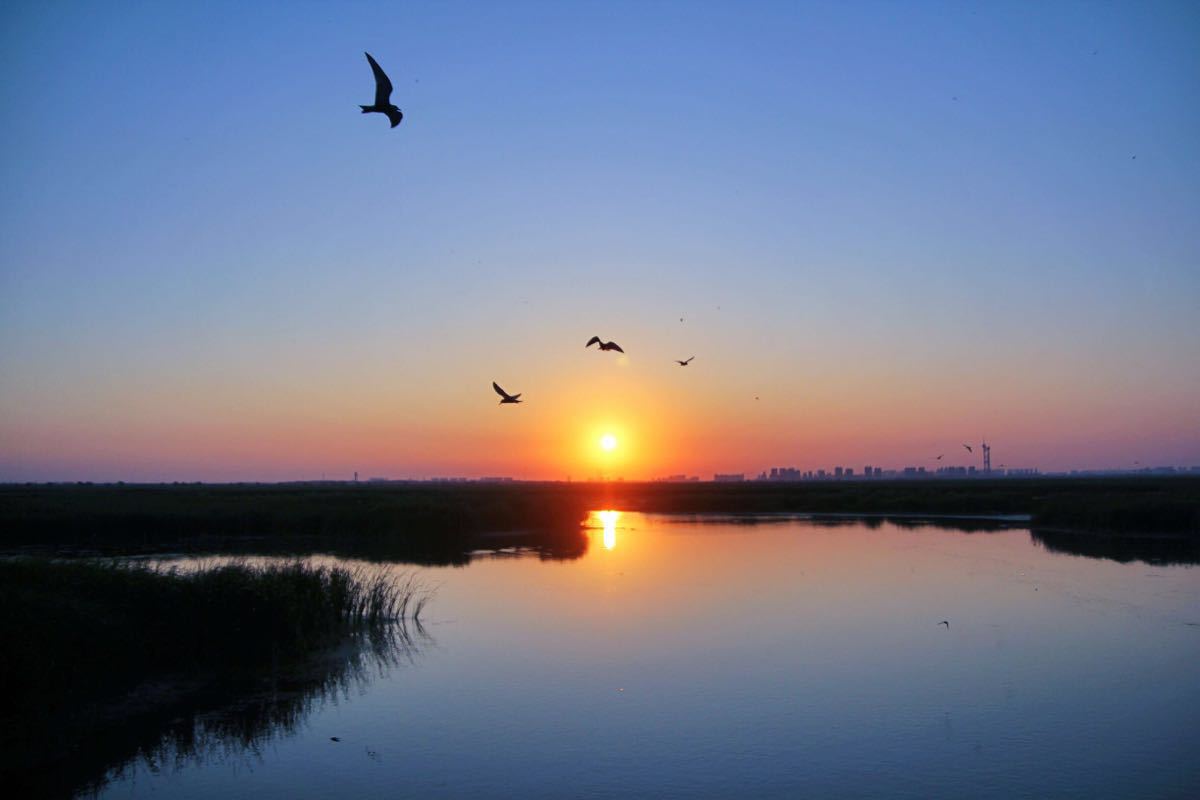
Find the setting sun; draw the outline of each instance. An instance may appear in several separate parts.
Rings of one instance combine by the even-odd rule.
[[[615,436],[611,433],[607,433],[600,438],[599,443],[601,448],[606,451],[612,451],[617,447],[618,442]]]

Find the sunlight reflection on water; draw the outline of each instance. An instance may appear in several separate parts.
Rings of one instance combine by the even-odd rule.
[[[604,510],[596,513],[601,521],[603,526],[603,541],[604,547],[608,550],[613,550],[616,545],[616,524],[620,516],[620,512],[613,510]]]

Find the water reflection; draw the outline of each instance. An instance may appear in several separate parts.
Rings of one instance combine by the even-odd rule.
[[[616,545],[616,524],[620,516],[620,512],[613,510],[604,510],[595,512],[595,516],[601,521],[603,528],[603,543],[605,548],[610,551],[614,549]]]
[[[911,531],[936,530],[967,534],[1029,530],[1032,541],[1050,552],[1126,563],[1138,561],[1153,565],[1200,565],[1200,538],[1186,535],[1136,535],[1037,528],[1031,529],[1025,516],[957,517],[930,515],[863,515],[774,513],[762,514],[727,514],[707,513],[652,515],[658,520],[667,524],[761,526],[794,525],[799,523],[812,528],[880,529],[885,526]],[[622,512],[593,512],[599,514]]]
[[[749,525],[752,520],[680,520],[626,511],[587,515],[582,534],[596,544],[581,557],[550,565],[532,557],[478,558],[469,567],[428,570],[439,594],[427,623],[438,633],[438,647],[412,668],[366,685],[364,697],[306,712],[308,731],[274,737],[249,775],[203,761],[166,777],[143,770],[108,787],[110,796],[381,796],[398,791],[417,797],[964,796],[1001,800],[1016,796],[1187,796],[1200,777],[1193,754],[1200,743],[1188,709],[1200,702],[1194,669],[1200,572],[1067,557],[1031,538],[1027,527],[1002,525],[967,533],[948,520],[865,523],[848,519]]]
[[[1138,536],[1104,535],[1058,530],[1034,529],[1030,532],[1032,540],[1049,551],[1125,563],[1140,561],[1153,565],[1177,565],[1200,564],[1200,538],[1183,536],[1158,536],[1146,535]]]

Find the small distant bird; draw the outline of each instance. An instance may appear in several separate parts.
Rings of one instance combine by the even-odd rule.
[[[937,624],[941,625],[945,625],[949,630],[950,624],[947,619],[942,621]]]
[[[963,447],[970,453],[973,453],[973,449],[970,445],[964,444],[963,443]]]
[[[330,737],[330,740],[334,742],[339,742],[342,740],[338,737],[334,736],[335,737]]]
[[[682,367],[686,367],[695,357],[694,355],[686,360],[675,360],[675,362]]]
[[[937,456],[935,460],[942,460],[944,456],[944,454],[939,454],[941,455]]]
[[[601,340],[598,336],[593,336],[584,347],[589,347],[594,344],[598,345],[600,351],[610,351],[614,350],[618,352],[624,353],[623,349],[617,344],[611,341],[606,342]]]
[[[369,53],[365,53],[374,74],[376,85],[375,101],[373,105],[360,105],[363,114],[374,112],[382,113],[386,115],[390,121],[390,127],[395,128],[403,120],[403,115],[400,109],[390,102],[390,98],[393,91],[393,85],[380,66]]]
[[[1137,156],[1135,155],[1134,154],[1131,158],[1132,160],[1136,160]]]
[[[506,392],[494,381],[492,385],[497,394],[501,396],[500,404],[514,404],[524,402],[520,399],[521,393],[511,395]]]

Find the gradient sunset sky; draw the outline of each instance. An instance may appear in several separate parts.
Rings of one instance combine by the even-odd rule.
[[[507,475],[551,479],[820,467],[975,463],[960,446],[989,438],[994,464],[1054,469],[1200,463],[1200,3],[1064,3],[13,3],[0,10],[0,170],[0,480],[281,480],[351,476]],[[405,120],[397,130],[356,108],[374,97],[366,50],[390,73]],[[592,334],[621,343],[628,357],[583,349]],[[527,401],[500,408],[491,380]],[[609,431],[621,444],[606,456],[596,442]]]

